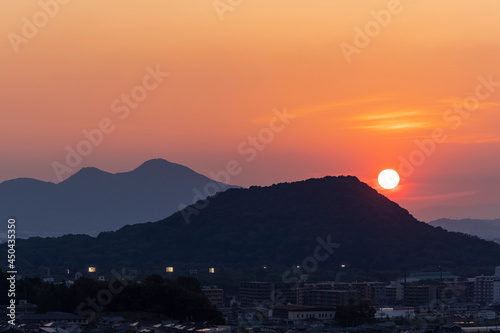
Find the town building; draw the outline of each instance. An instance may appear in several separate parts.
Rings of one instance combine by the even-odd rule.
[[[403,285],[400,283],[395,281],[391,281],[389,285],[387,285],[385,289],[386,295],[386,299],[389,303],[394,304],[395,304],[403,300]]]
[[[411,273],[408,277],[405,277],[398,280],[401,282],[405,282],[407,283],[412,282],[416,282],[424,280],[455,280],[460,278],[459,276],[451,274],[450,272],[419,272],[415,273]]]
[[[493,303],[500,303],[500,267],[496,267],[494,275],[490,276],[485,276],[483,275],[475,277],[474,282],[474,301],[480,304],[485,305]]]
[[[335,312],[333,308],[319,307],[306,306],[296,305],[279,305],[281,306],[276,306],[272,309],[271,316],[272,319],[282,320],[288,324],[302,324],[306,322],[310,322],[314,321],[325,322],[323,321],[333,320],[335,316]]]
[[[221,289],[216,286],[206,286],[202,288],[202,290],[205,295],[209,300],[211,304],[216,306],[218,308],[222,307],[224,304],[224,296],[223,289]]]
[[[294,283],[279,283],[271,282],[253,281],[251,282],[241,282],[239,290],[239,301],[242,307],[249,307],[264,303],[269,304],[297,304],[297,285]]]
[[[354,282],[350,283],[344,282],[330,282],[305,283],[299,288],[298,295],[298,304],[310,306],[333,307],[347,304],[350,299],[354,300],[355,302],[366,301],[372,304],[379,304],[386,299],[386,284],[379,282]]]
[[[375,308],[376,312],[375,314],[375,318],[379,319],[383,319],[387,318],[391,319],[403,317],[401,318],[412,319],[413,319],[415,315],[414,308],[412,307],[395,307],[393,308]]]
[[[71,313],[59,312],[49,312],[45,313],[29,313],[23,314],[18,316],[19,322],[23,324],[36,323],[46,324],[48,323],[61,324],[70,325],[68,324],[85,325],[89,324],[86,317],[79,316]]]
[[[434,304],[436,300],[437,290],[437,285],[423,284],[417,283],[408,283],[403,286],[404,304],[410,306],[420,306]]]

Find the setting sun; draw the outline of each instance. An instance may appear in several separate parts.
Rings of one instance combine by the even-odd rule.
[[[381,187],[385,189],[392,189],[396,187],[399,183],[400,179],[399,174],[394,170],[390,169],[386,169],[381,172],[380,173],[378,177],[378,181]]]

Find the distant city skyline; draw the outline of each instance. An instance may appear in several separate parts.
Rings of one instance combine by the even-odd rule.
[[[283,2],[245,1],[222,8],[210,0],[170,3],[109,0],[105,2],[53,1],[31,2],[4,1],[0,3],[0,35],[4,36],[0,54],[0,143],[0,182],[24,176],[57,183],[89,165],[111,173],[130,171],[149,159],[158,158],[181,164],[207,176],[237,165],[239,169],[228,183],[246,187],[338,175],[354,175],[420,218],[500,218],[500,134],[499,130],[500,112],[500,20],[500,3],[492,0],[478,3],[463,0],[436,2],[431,1],[309,2],[294,0]],[[377,183],[378,172],[388,168],[398,171],[403,180],[395,190],[383,190]]]

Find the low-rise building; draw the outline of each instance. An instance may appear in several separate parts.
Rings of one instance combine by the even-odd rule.
[[[296,305],[284,305],[280,306],[276,306],[272,309],[271,318],[284,321],[290,324],[300,324],[311,320],[324,321],[333,320],[335,316],[335,311],[333,308],[319,307],[306,306]]]
[[[415,314],[414,309],[413,307],[395,307],[393,308],[375,308],[376,312],[375,314],[375,318],[383,319],[388,318],[392,319],[401,317],[403,318],[410,319],[414,318]]]
[[[49,323],[62,324],[66,324],[87,325],[88,321],[86,317],[79,316],[71,313],[61,312],[49,312],[45,313],[28,313],[20,315],[17,317],[21,323],[25,324],[34,323],[39,323],[44,324]]]
[[[493,320],[497,319],[496,318],[496,312],[492,310],[484,309],[475,313],[474,316],[476,321]]]
[[[16,306],[16,314],[29,313],[35,313],[37,308],[37,305],[33,304],[27,302],[27,300],[19,300],[18,304]]]

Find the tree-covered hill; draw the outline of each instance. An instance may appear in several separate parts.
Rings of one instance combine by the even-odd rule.
[[[165,273],[165,266],[175,266],[177,272],[194,268],[205,269],[215,266],[218,278],[253,279],[263,277],[258,270],[264,266],[268,267],[274,278],[281,278],[289,267],[307,265],[293,274],[307,273],[325,278],[332,278],[342,264],[351,272],[365,272],[371,278],[387,279],[397,277],[402,271],[437,270],[439,266],[456,274],[467,276],[491,273],[500,262],[500,245],[471,236],[446,231],[416,220],[403,208],[352,176],[339,176],[244,189],[230,189],[158,222],[124,226],[116,232],[105,232],[96,237],[73,235],[56,238],[32,238],[28,240],[18,240],[17,265],[20,273],[33,274],[49,267],[52,272],[62,272],[66,269],[83,270],[88,266],[96,266],[101,273],[124,267],[137,270],[141,273]],[[314,262],[315,250],[321,242],[341,244],[325,260]],[[327,254],[321,249],[321,257]],[[186,214],[190,218],[186,224]]]

